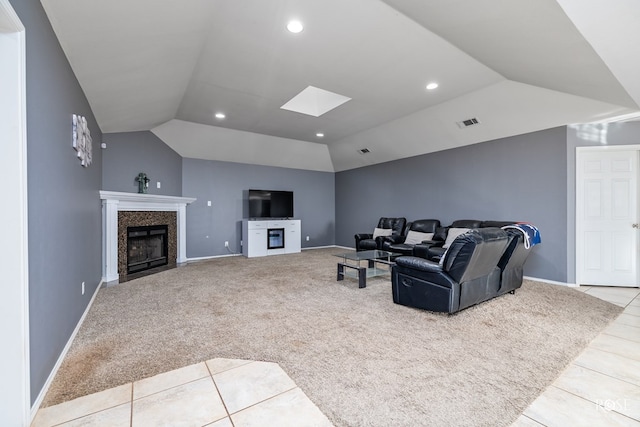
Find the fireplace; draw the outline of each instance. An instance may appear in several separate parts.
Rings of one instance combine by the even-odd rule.
[[[119,211],[118,216],[118,263],[119,281],[124,282],[150,274],[161,270],[175,267],[177,255],[176,222],[176,213],[161,211]],[[152,247],[142,246],[147,244],[151,242]],[[142,243],[142,239],[150,241]],[[162,250],[158,253],[158,248]]]
[[[127,227],[162,225],[167,225],[168,264],[164,266],[145,271],[139,274],[148,274],[157,270],[185,264],[187,260],[186,253],[186,211],[187,205],[194,202],[195,198],[107,191],[101,190],[100,195],[103,211],[103,283],[108,286],[133,278],[127,276]]]
[[[154,225],[150,226],[145,226],[127,227],[127,275],[147,270],[168,264],[168,229],[167,225]]]

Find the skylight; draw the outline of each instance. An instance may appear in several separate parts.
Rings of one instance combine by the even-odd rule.
[[[281,109],[287,110],[318,117],[350,100],[351,98],[311,86],[309,86],[282,106]]]

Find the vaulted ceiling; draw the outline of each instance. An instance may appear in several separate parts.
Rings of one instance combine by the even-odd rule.
[[[325,171],[339,171],[567,124],[600,121],[638,113],[640,102],[640,49],[640,3],[635,0],[450,0],[188,0],[174,1],[142,0],[41,0],[63,49],[87,97],[103,133],[150,130],[182,156]],[[279,108],[309,85],[352,98],[319,118]],[[291,18],[303,22],[304,30],[296,35],[285,28]],[[460,128],[457,122],[477,117],[479,124]],[[438,89],[425,90],[430,82],[438,82]],[[227,115],[223,120],[214,117],[219,111]],[[358,152],[368,147],[368,155]]]

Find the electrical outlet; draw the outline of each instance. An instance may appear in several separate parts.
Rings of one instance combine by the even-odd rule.
[[[310,237],[308,236],[306,236],[306,241],[309,241],[310,239]]]
[[[157,183],[157,188],[160,189],[161,187],[161,183],[159,180]]]
[[[240,242],[240,246],[243,246],[243,242],[242,239]]]
[[[224,242],[225,247],[229,248],[227,247],[229,247],[229,242],[227,241]]]
[[[207,206],[210,206],[208,207],[212,206],[212,205],[211,201],[207,201]]]
[[[81,294],[84,295],[85,293],[85,282],[82,282],[81,287]]]

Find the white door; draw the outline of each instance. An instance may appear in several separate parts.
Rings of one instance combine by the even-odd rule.
[[[0,212],[0,223],[10,226],[4,228],[0,248],[0,270],[2,274],[2,296],[0,300],[0,340],[3,344],[0,371],[1,384],[0,391],[0,426],[29,426],[30,416],[28,303],[27,197],[26,168],[25,55],[25,30],[8,0],[0,0],[0,179],[3,183],[2,208]]]
[[[638,199],[637,195],[638,167],[638,150],[581,150],[577,151],[576,235],[577,277],[578,284],[585,285],[624,286],[638,287]]]

